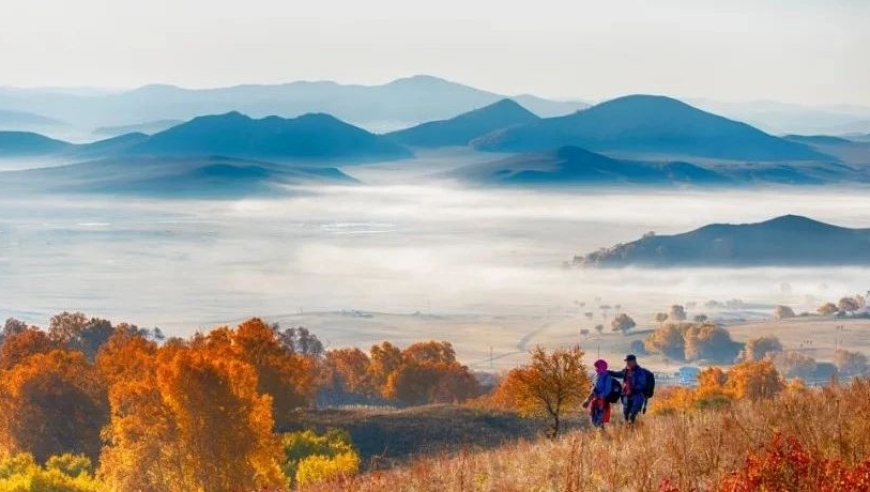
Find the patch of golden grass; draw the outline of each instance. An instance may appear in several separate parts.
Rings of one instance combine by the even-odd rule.
[[[870,413],[867,409],[870,381],[860,380],[846,386],[834,386],[818,390],[798,390],[784,393],[775,399],[761,402],[738,401],[725,408],[676,412],[663,415],[646,415],[636,427],[616,424],[604,432],[580,431],[570,433],[556,440],[522,441],[493,450],[474,452],[467,451],[414,461],[407,466],[387,471],[370,473],[340,482],[303,489],[315,492],[358,491],[421,492],[466,491],[470,492],[581,491],[656,491],[665,478],[681,490],[710,490],[725,476],[744,465],[748,452],[763,450],[776,433],[795,437],[812,454],[854,463],[866,460],[870,454]]]

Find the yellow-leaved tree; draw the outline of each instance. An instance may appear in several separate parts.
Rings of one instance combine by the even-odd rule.
[[[246,490],[284,485],[285,478],[280,468],[282,453],[280,442],[273,432],[271,396],[258,394],[257,370],[231,352],[199,343],[172,342],[158,348],[136,335],[123,339],[111,339],[97,357],[97,364],[108,373],[126,362],[136,368],[114,379],[109,391],[112,414],[111,421],[104,434],[107,442],[102,455],[100,474],[113,491],[159,490],[190,490],[207,491]]]
[[[514,369],[509,372],[496,390],[493,399],[496,403],[508,408],[516,408],[521,414],[529,416],[543,416],[552,420],[550,435],[554,437],[559,434],[562,418],[566,412],[577,408],[590,389],[590,381],[587,370],[582,361],[584,353],[578,345],[568,349],[557,349],[550,353],[541,347],[536,347],[531,353],[531,360],[529,364]]]

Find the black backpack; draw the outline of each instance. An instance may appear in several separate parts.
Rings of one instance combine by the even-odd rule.
[[[648,399],[654,397],[655,387],[655,377],[653,372],[648,370],[645,367],[640,369],[644,371],[646,379],[646,387],[644,392],[644,396]]]
[[[609,403],[615,403],[619,401],[622,395],[623,389],[622,384],[615,378],[611,377],[611,389],[610,394],[606,395],[605,400]]]

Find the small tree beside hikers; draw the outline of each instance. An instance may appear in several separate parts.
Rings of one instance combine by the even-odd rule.
[[[606,371],[611,377],[622,379],[622,402],[625,421],[629,423],[634,423],[638,415],[646,412],[648,400],[654,396],[655,378],[652,372],[640,366],[635,355],[630,353],[625,359],[626,367],[619,371]]]

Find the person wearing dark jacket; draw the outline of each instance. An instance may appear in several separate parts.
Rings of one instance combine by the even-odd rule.
[[[623,394],[622,398],[623,412],[626,421],[630,423],[634,423],[638,415],[644,408],[646,401],[646,393],[648,384],[646,372],[638,365],[636,355],[630,354],[625,357],[626,367],[619,371],[608,371],[609,375],[623,380]]]

